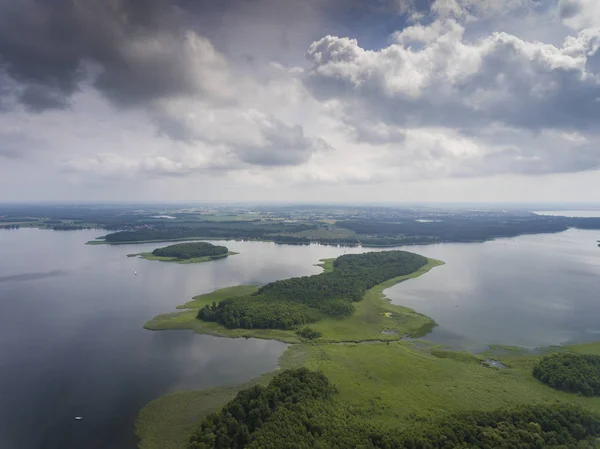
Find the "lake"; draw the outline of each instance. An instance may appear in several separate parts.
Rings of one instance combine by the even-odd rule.
[[[0,231],[0,414],[0,447],[10,449],[134,449],[133,421],[139,409],[149,401],[167,392],[239,383],[274,369],[287,345],[272,341],[215,338],[184,331],[153,332],[142,329],[143,323],[157,314],[170,311],[193,296],[227,286],[252,283],[264,283],[279,279],[319,273],[318,259],[371,250],[363,248],[279,245],[265,242],[224,242],[232,250],[241,254],[209,263],[181,265],[125,257],[128,253],[148,251],[165,244],[105,246],[84,245],[103,231],[56,231],[24,229]],[[397,285],[385,291],[395,303],[406,305],[434,318],[439,325],[427,338],[457,347],[475,350],[492,343],[514,344],[529,347],[592,340],[600,336],[598,317],[600,278],[600,231],[569,230],[564,233],[526,236],[483,243],[413,246],[405,248],[447,262],[424,276]],[[81,414],[83,421],[73,420]]]
[[[446,265],[436,268],[424,276],[395,286],[385,292],[394,303],[405,305],[433,318],[439,325],[426,339],[473,351],[482,350],[489,344],[517,345],[529,348],[600,340],[600,250],[596,241],[600,239],[600,231],[570,230],[561,233],[529,235],[480,243],[430,245],[412,248],[421,254],[445,261]]]

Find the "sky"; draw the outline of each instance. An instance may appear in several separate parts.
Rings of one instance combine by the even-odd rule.
[[[112,201],[459,202],[600,202],[600,0],[212,0],[0,0],[0,201]]]

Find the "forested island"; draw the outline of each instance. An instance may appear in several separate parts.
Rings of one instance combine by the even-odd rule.
[[[203,262],[220,259],[237,253],[229,251],[227,247],[214,245],[206,242],[195,242],[191,243],[183,243],[171,245],[153,250],[151,253],[145,253],[129,254],[128,257],[134,257],[138,256],[147,260],[154,260],[170,262],[187,263],[194,263]]]
[[[330,317],[339,319],[351,316],[355,310],[353,303],[360,301],[368,289],[387,280],[413,273],[428,263],[428,259],[420,255],[403,251],[384,251],[339,256],[333,263],[333,270],[317,275],[294,278],[273,282],[262,287],[252,295],[226,299],[217,304],[207,305],[198,312],[198,319],[217,322],[228,328],[267,329],[290,329],[295,326],[316,322],[326,317]]]

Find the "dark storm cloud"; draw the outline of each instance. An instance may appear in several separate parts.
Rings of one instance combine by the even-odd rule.
[[[27,109],[33,112],[40,112],[49,109],[64,109],[68,107],[69,103],[68,97],[62,91],[39,85],[33,85],[25,88],[18,97],[19,101],[24,104]]]
[[[31,109],[38,110],[67,107],[70,95],[77,91],[85,77],[91,73],[98,73],[95,82],[98,88],[116,103],[123,105],[134,104],[158,97],[197,92],[198,86],[181,51],[187,37],[181,28],[179,11],[170,0],[59,0],[48,1],[27,0],[0,0],[0,65],[9,76],[26,87],[19,99]]]
[[[201,65],[219,64],[209,48],[200,49],[205,55],[190,55],[189,51],[203,47],[190,40],[189,30],[210,39],[221,52],[244,61],[253,60],[255,65],[275,61],[295,65],[312,41],[321,37],[324,31],[357,34],[366,39],[372,34],[374,43],[406,24],[396,13],[427,10],[431,0],[379,0],[371,3],[337,0],[280,1],[276,0],[236,0],[214,1],[164,0],[0,0],[0,69],[22,86],[15,97],[30,110],[63,109],[69,106],[69,98],[81,88],[82,82],[91,80],[98,89],[115,104],[122,106],[135,105],[170,96],[199,94],[210,95],[211,89],[203,85],[201,78],[210,75],[199,73],[192,60]]]

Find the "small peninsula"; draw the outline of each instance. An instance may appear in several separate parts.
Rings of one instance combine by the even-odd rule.
[[[174,262],[183,264],[204,262],[221,259],[238,253],[229,251],[227,247],[214,245],[206,242],[195,242],[191,243],[184,243],[176,244],[156,249],[152,252],[129,254],[128,257],[139,257],[148,260],[155,260],[167,262]]]
[[[403,251],[384,251],[321,260],[322,274],[288,279],[266,284],[228,287],[195,297],[179,308],[183,311],[158,316],[144,325],[148,329],[191,329],[199,333],[230,337],[250,337],[281,340],[292,344],[280,358],[278,370],[265,374],[245,384],[200,391],[181,391],[155,399],[141,410],[135,423],[141,449],[176,449],[294,447],[364,447],[383,449],[395,447],[522,447],[534,440],[537,447],[592,448],[600,436],[600,398],[558,390],[536,375],[546,356],[556,353],[574,354],[588,362],[600,354],[600,343],[548,348],[538,353],[498,345],[481,354],[454,351],[431,342],[402,338],[423,335],[435,325],[435,321],[408,308],[391,304],[382,292],[396,283],[422,275],[443,262]],[[566,380],[577,378],[578,373],[567,373]],[[281,444],[288,439],[294,444]]]
[[[399,282],[422,275],[443,262],[404,251],[386,251],[341,256],[336,259],[324,259],[320,265],[325,271],[321,274],[288,279],[274,282],[261,286],[240,286],[223,289],[195,297],[193,301],[177,308],[187,310],[160,315],[145,323],[144,327],[151,330],[192,329],[198,333],[229,337],[249,337],[278,340],[289,343],[296,343],[314,339],[320,342],[386,341],[397,340],[405,335],[416,337],[428,333],[436,324],[433,320],[406,307],[391,304],[382,291]]]

